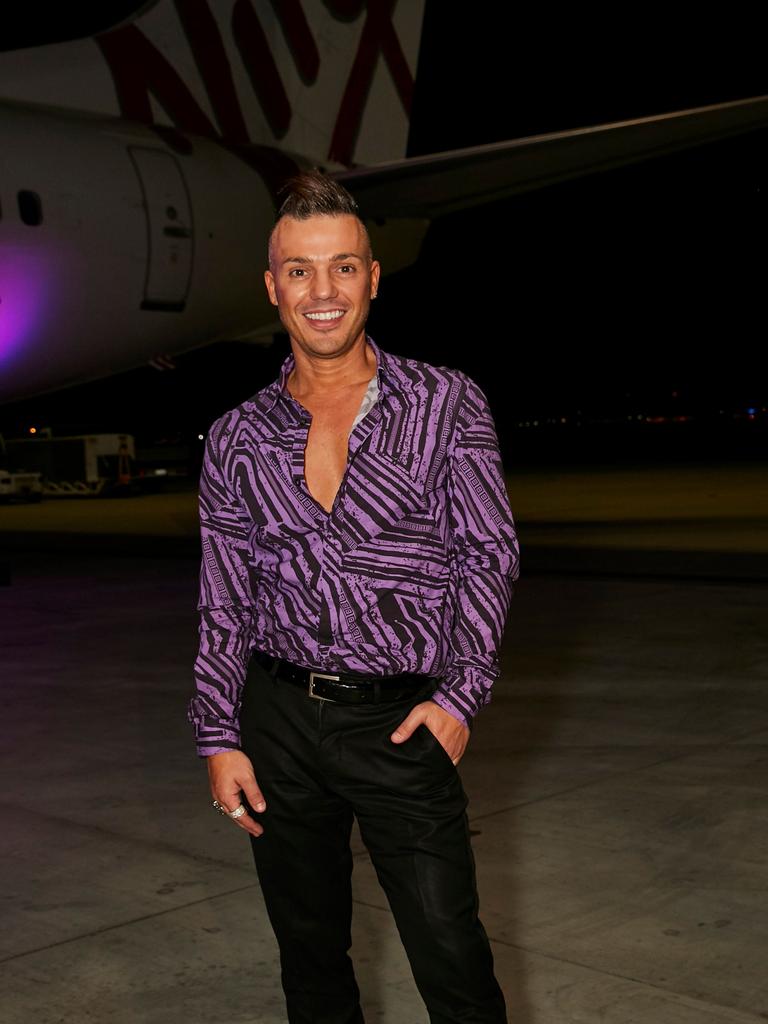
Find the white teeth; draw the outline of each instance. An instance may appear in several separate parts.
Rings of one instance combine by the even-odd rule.
[[[342,310],[332,310],[334,311],[315,313],[308,313],[304,315],[308,318],[315,320],[329,320],[336,319],[342,316],[344,311]]]

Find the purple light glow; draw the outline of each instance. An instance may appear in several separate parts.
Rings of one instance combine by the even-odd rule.
[[[45,314],[45,305],[47,270],[38,258],[23,249],[18,255],[6,249],[0,255],[0,365],[6,365],[11,362],[14,355],[18,354]]]

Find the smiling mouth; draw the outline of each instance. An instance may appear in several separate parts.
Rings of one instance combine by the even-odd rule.
[[[332,309],[334,310],[309,312],[302,314],[309,320],[317,322],[329,322],[339,320],[344,314],[346,310],[338,309]]]

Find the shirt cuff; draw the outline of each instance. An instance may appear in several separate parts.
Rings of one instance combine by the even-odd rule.
[[[240,736],[239,729],[227,723],[215,722],[217,721],[207,720],[193,722],[195,733],[198,757],[206,757],[221,752],[240,749]]]
[[[238,743],[231,746],[223,746],[219,740],[219,745],[197,744],[197,756],[202,759],[207,758],[219,753],[228,752],[241,749]]]
[[[431,699],[463,724],[471,729],[473,720],[481,708],[490,703],[492,686],[496,674],[474,666],[465,665],[452,667],[440,681]]]
[[[433,693],[430,699],[450,714],[463,725],[471,730],[473,725],[473,718],[460,708],[456,706],[444,692],[438,690]]]

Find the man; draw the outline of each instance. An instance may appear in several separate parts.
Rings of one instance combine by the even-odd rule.
[[[201,536],[200,649],[195,668],[197,692],[190,705],[200,755],[206,756],[214,805],[249,833],[264,900],[280,949],[282,980],[290,1024],[357,1024],[363,1020],[349,951],[351,944],[351,828],[354,815],[388,900],[432,1023],[507,1021],[487,938],[480,919],[464,792],[457,770],[476,712],[490,700],[490,687],[499,670],[497,653],[518,568],[518,548],[492,419],[481,391],[464,373],[385,353],[364,333],[370,302],[376,295],[381,273],[353,198],[335,182],[314,171],[292,179],[270,238],[266,288],[290,337],[291,349],[278,380],[214,422],[208,434],[200,487]]]

